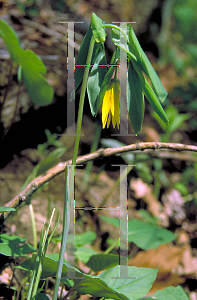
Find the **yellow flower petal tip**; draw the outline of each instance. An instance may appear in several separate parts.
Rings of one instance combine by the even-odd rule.
[[[119,114],[120,90],[120,84],[118,79],[113,79],[110,83],[106,91],[103,99],[102,108],[102,120],[103,128],[105,128],[107,122],[107,128],[109,128],[110,121],[112,120],[113,127],[115,128],[116,124],[119,130],[119,122],[120,122],[119,118]]]

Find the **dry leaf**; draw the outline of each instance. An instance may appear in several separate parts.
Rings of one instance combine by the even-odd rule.
[[[163,289],[170,286],[176,286],[185,281],[185,279],[180,276],[181,275],[176,273],[177,267],[181,262],[183,257],[184,252],[184,248],[177,247],[170,244],[165,244],[160,246],[156,249],[151,249],[144,251],[138,253],[135,258],[129,260],[128,264],[131,266],[158,269],[158,273],[157,278],[153,285],[153,286],[148,295],[152,294],[158,290]]]

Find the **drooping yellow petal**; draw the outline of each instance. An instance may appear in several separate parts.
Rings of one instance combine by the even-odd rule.
[[[117,79],[113,79],[115,80],[112,80],[108,87],[103,99],[102,108],[102,118],[103,128],[105,128],[107,122],[107,128],[109,128],[110,121],[112,120],[113,127],[117,126],[119,129],[119,108],[120,90],[119,91],[120,86],[119,82]]]
[[[109,113],[110,115],[111,103],[111,90],[112,89],[108,88],[104,96],[102,107],[102,117],[103,129],[106,125],[107,120],[108,118]]]
[[[119,128],[120,119],[119,114],[120,110],[119,106],[120,96],[120,86],[119,81],[117,81],[115,87],[114,95],[115,93],[114,100],[114,105],[115,109],[114,118],[114,123],[117,124],[118,130]],[[114,125],[113,125],[114,127],[116,126]]]
[[[115,90],[115,85],[114,87],[115,83],[115,82],[112,83],[111,96],[111,112],[113,117],[114,115],[115,108],[114,104]]]

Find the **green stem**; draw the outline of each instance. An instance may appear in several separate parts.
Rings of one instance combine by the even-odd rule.
[[[65,175],[65,196],[64,203],[63,222],[63,228],[61,246],[60,251],[59,258],[56,275],[56,280],[54,288],[53,296],[52,300],[56,300],[57,299],[58,291],[60,283],[62,272],[63,265],[64,261],[64,256],[66,249],[67,240],[69,227],[69,222],[70,210],[69,203],[67,203],[67,199],[69,199],[70,198],[67,193],[67,187],[69,187],[69,176],[67,176],[67,168],[66,166]],[[67,207],[68,209],[68,215],[67,212]]]
[[[75,144],[73,153],[72,164],[73,168],[71,168],[71,172],[67,174],[68,167],[66,167],[65,172],[65,194],[64,205],[63,226],[62,239],[60,252],[57,270],[56,277],[55,288],[54,286],[53,300],[57,299],[58,290],[61,278],[64,258],[64,254],[66,250],[66,247],[68,235],[70,220],[70,213],[71,201],[73,201],[74,197],[72,189],[74,185],[74,173],[76,162],[78,152],[80,137],[84,103],[85,97],[86,88],[88,79],[89,69],[91,62],[94,46],[95,41],[92,36],[90,43],[84,74],[81,91],[79,105],[77,124]]]
[[[33,246],[36,250],[37,248],[37,234],[35,220],[33,208],[32,204],[30,204],[29,207],[31,219],[32,226],[33,236]]]
[[[120,48],[123,50],[132,58],[137,62],[137,59],[134,54],[132,54],[129,50],[124,48],[123,46],[119,45],[119,49]]]
[[[118,26],[110,24],[103,24],[103,27],[108,28],[113,28],[119,30],[123,35],[125,39],[126,40],[127,40],[127,36],[123,30]]]
[[[73,155],[72,161],[72,165],[76,166],[76,162],[78,151],[80,138],[82,119],[83,113],[83,109],[85,97],[86,88],[88,79],[89,70],[91,62],[94,46],[95,41],[93,37],[93,35],[90,42],[90,44],[87,58],[86,63],[83,80],[82,82],[82,86],[81,90],[79,106],[77,123],[76,136]]]
[[[119,243],[119,237],[116,241],[115,239],[115,242],[107,249],[106,250],[104,253],[105,254],[109,254]]]

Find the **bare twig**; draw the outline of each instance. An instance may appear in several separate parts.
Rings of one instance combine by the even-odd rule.
[[[169,149],[179,151],[188,151],[197,152],[197,146],[180,144],[174,143],[148,142],[144,143],[140,143],[132,144],[131,145],[115,148],[100,149],[92,153],[82,156],[78,157],[76,163],[77,165],[85,163],[92,160],[96,160],[101,158],[108,157],[119,154],[132,151],[136,151],[150,149],[156,150],[161,149]],[[35,192],[47,182],[65,170],[66,166],[72,163],[72,160],[70,160],[65,162],[57,164],[56,166],[48,170],[46,174],[38,177],[31,181],[24,190],[4,206],[15,208],[19,206],[23,203]],[[0,218],[1,222],[7,219],[12,212],[1,214]]]

